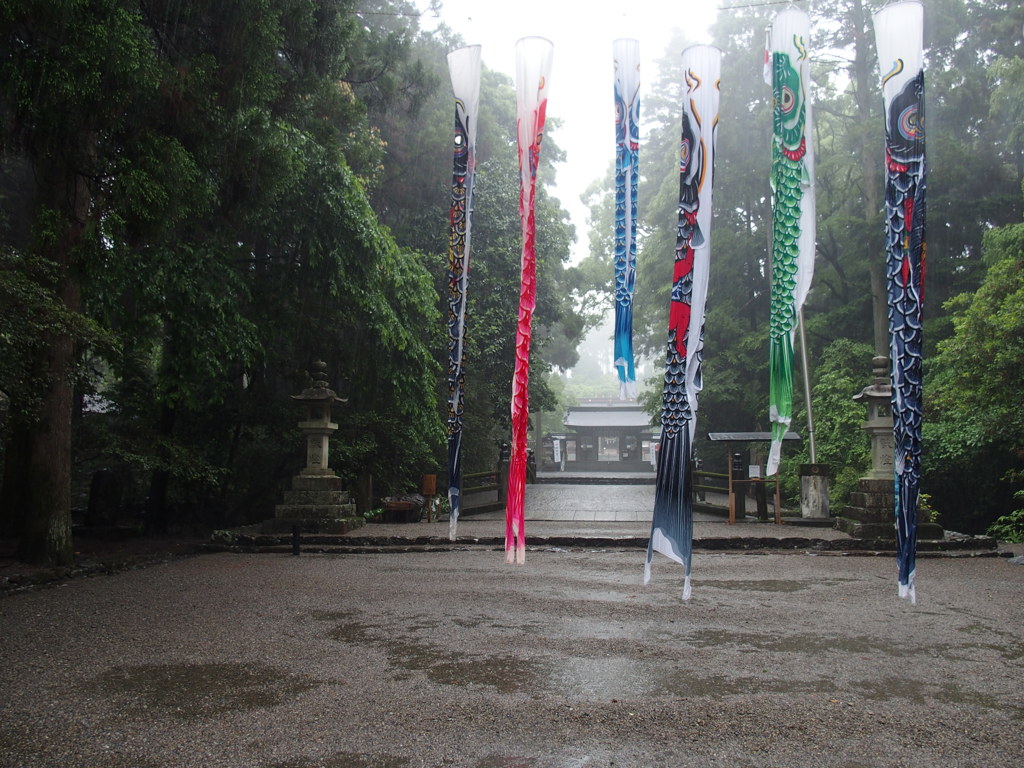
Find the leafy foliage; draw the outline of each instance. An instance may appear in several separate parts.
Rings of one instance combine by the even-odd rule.
[[[987,534],[1001,541],[1013,543],[1024,543],[1024,509],[1018,509],[1000,517],[987,528]],[[1024,498],[1024,494],[1018,492],[1017,499]]]
[[[871,465],[870,443],[867,433],[860,427],[866,417],[864,406],[852,399],[869,381],[871,353],[870,345],[846,339],[837,339],[824,349],[812,380],[813,417],[816,439],[816,460],[830,467],[830,504],[838,510],[846,504],[859,479],[866,474]],[[798,465],[810,461],[809,440],[804,440],[801,448],[785,460],[782,471],[788,495],[798,499],[798,487],[795,481]],[[795,403],[794,417],[795,423],[807,423],[806,406],[801,400]]]
[[[398,246],[370,207],[366,185],[379,183],[385,147],[367,115],[399,100],[417,102],[432,84],[404,65],[417,30],[411,17],[380,14],[361,22],[350,2],[333,0],[266,0],[260,3],[159,0],[140,7],[121,1],[0,3],[4,47],[0,61],[5,171],[22,161],[44,185],[64,174],[87,174],[90,220],[70,270],[33,244],[62,241],[62,212],[32,204],[3,218],[7,239],[0,276],[4,313],[1,342],[19,350],[0,366],[7,413],[32,414],[36,355],[56,336],[75,342],[86,365],[79,390],[99,393],[104,413],[80,412],[74,433],[83,485],[92,467],[115,467],[147,503],[150,523],[161,528],[197,515],[209,524],[265,518],[296,463],[300,442],[293,426],[299,415],[286,397],[302,388],[310,362],[320,356],[330,361],[332,382],[350,398],[334,466],[346,477],[373,473],[384,490],[404,488],[431,466],[441,432],[435,400],[437,299],[423,256]],[[31,193],[13,172],[4,175],[4,201]],[[53,276],[83,297],[80,315],[51,284]],[[3,491],[7,515],[16,482],[8,470]],[[8,458],[21,446],[11,431]]]
[[[984,239],[987,270],[984,281],[974,294],[964,294],[947,301],[955,333],[941,342],[927,369],[928,452],[924,468],[926,478],[944,522],[978,533],[1011,503],[1012,492],[1024,480],[1024,418],[1019,404],[1024,385],[1024,223],[989,231]]]

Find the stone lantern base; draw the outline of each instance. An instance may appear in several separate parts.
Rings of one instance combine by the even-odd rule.
[[[888,371],[890,359],[882,354],[872,358],[873,382],[852,398],[856,401],[864,402],[868,409],[868,418],[861,428],[870,436],[872,464],[868,475],[859,480],[856,491],[851,494],[850,505],[844,508],[836,522],[836,527],[857,538],[896,540],[893,420],[891,406],[892,392]],[[922,519],[923,510],[919,510],[917,534],[919,539],[940,540],[944,538],[944,531],[941,526]]]
[[[303,472],[293,478],[291,490],[285,491],[284,503],[275,506],[275,517],[262,523],[262,533],[289,533],[297,526],[305,533],[323,533],[340,534],[359,527],[364,523],[363,518],[357,516],[355,504],[350,502],[349,495],[343,488],[343,480],[333,474],[309,475]]]
[[[850,495],[851,504],[843,509],[842,516],[837,519],[836,527],[856,538],[871,539],[896,540],[895,513],[895,496],[893,479],[863,478],[858,481],[857,490]],[[924,511],[919,509],[917,535],[920,540],[942,540],[945,534],[942,527],[923,518]]]

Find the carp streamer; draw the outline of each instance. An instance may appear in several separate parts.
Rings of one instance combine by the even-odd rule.
[[[704,45],[687,48],[683,53],[685,86],[679,154],[680,182],[677,235],[670,306],[661,422],[662,430],[657,465],[655,502],[644,572],[644,584],[650,580],[653,555],[655,550],[684,566],[683,600],[690,599],[693,513],[693,440],[696,429],[697,394],[702,388],[701,364],[703,351],[705,303],[710,269],[713,171],[720,88],[721,50]]]
[[[511,403],[512,436],[506,516],[506,562],[521,564],[525,561],[525,528],[524,515],[527,450],[529,364],[533,314],[536,294],[535,216],[536,181],[546,113],[548,89],[553,56],[553,44],[545,38],[527,37],[517,41],[517,121],[520,192],[519,206],[522,238],[520,295],[516,339],[516,354]]]
[[[769,387],[771,439],[766,475],[774,475],[778,469],[783,439],[792,421],[794,345],[795,329],[800,311],[810,287],[814,269],[815,228],[814,155],[812,146],[809,59],[807,43],[809,36],[809,16],[804,12],[793,7],[779,13],[769,30],[765,56],[765,77],[773,89],[773,129],[771,175],[770,181],[773,194],[773,222],[771,268],[771,307],[769,329]]]
[[[922,442],[922,320],[925,259],[925,166],[923,43],[923,5],[918,2],[901,2],[887,6],[873,16],[882,82],[885,122],[885,187],[887,289],[894,438],[894,507],[897,536],[898,594],[916,603],[916,554]]]
[[[475,149],[482,47],[474,45],[449,52],[447,58],[455,102],[455,125],[453,147],[452,197],[450,211],[449,264],[448,279],[448,368],[447,383],[448,405],[447,425],[448,443],[448,493],[450,505],[449,538],[455,540],[461,504],[461,448],[464,405],[465,325],[466,298],[471,238],[473,184],[476,164]]]
[[[639,110],[640,58],[638,41],[633,39],[619,39],[613,42],[616,156],[615,177],[614,297],[615,301],[614,347],[613,358],[620,384],[620,399],[635,399],[637,394],[632,332],[633,299],[636,269],[637,193],[639,174]]]

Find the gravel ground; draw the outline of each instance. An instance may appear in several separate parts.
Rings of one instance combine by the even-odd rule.
[[[695,554],[693,600],[680,601],[681,568],[658,555],[651,584],[641,586],[642,552],[531,550],[523,567],[505,566],[501,552],[477,551],[336,556],[208,554],[0,597],[0,765],[6,768],[150,768],[161,766],[310,768],[442,766],[485,768],[616,766],[1020,766],[1024,760],[1023,567],[1002,558],[920,560],[917,606],[896,598],[895,563],[887,558],[770,554]]]

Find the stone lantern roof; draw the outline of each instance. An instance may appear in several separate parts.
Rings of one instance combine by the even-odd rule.
[[[313,382],[312,386],[304,390],[300,394],[290,396],[292,400],[308,402],[317,402],[328,401],[332,403],[347,403],[347,398],[338,397],[335,392],[328,387],[328,378],[326,373],[327,363],[318,360],[313,363],[311,375]]]

